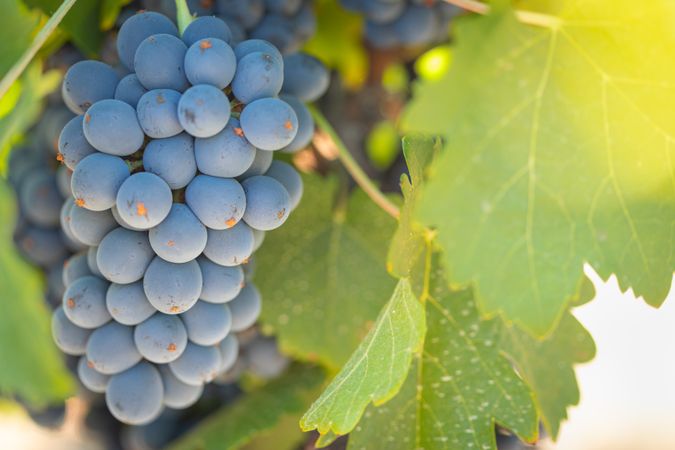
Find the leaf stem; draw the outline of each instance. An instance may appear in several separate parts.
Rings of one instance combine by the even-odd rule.
[[[399,208],[384,195],[363,170],[354,159],[336,132],[322,113],[313,105],[308,105],[309,110],[317,123],[320,129],[324,131],[330,139],[332,145],[337,149],[339,159],[347,171],[355,181],[365,192],[374,203],[397,220],[400,214]]]
[[[35,36],[30,46],[24,52],[19,59],[9,70],[0,82],[0,99],[2,99],[16,79],[21,75],[36,54],[61,21],[77,0],[64,0],[59,7]]]
[[[177,15],[177,22],[179,30],[181,36],[183,35],[184,31],[194,19],[189,10],[186,0],[175,0],[176,9]]]
[[[514,13],[516,17],[521,23],[547,28],[557,28],[560,24],[560,18],[546,14],[529,11],[516,10]],[[447,3],[454,5],[467,11],[476,13],[482,15],[487,15],[490,11],[490,6],[487,4],[477,0],[443,0]]]

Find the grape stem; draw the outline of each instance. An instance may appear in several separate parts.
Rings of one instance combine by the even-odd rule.
[[[525,24],[548,28],[555,28],[560,25],[560,20],[556,17],[545,14],[528,11],[516,10],[514,13],[516,17],[520,22]],[[444,0],[445,2],[456,6],[467,11],[482,15],[486,15],[490,13],[490,7],[488,4],[475,0]]]
[[[377,206],[393,217],[398,219],[400,214],[399,208],[384,195],[358,164],[348,150],[343,142],[323,114],[313,105],[307,105],[311,113],[320,129],[325,132],[329,140],[325,140],[321,145],[331,145],[338,151],[338,157],[345,168],[354,180],[363,190]],[[321,141],[316,139],[315,145]]]
[[[194,19],[189,10],[186,0],[175,0],[176,9],[177,15],[177,22],[180,34],[182,36],[185,30]]]
[[[56,28],[70,9],[75,4],[76,0],[64,0],[59,7],[35,36],[30,46],[24,52],[19,59],[10,69],[0,82],[0,99],[2,99],[14,82],[23,72],[33,58],[48,38]]]

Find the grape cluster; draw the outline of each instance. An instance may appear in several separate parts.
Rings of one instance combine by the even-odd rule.
[[[365,37],[374,48],[387,49],[399,47],[418,47],[444,41],[448,38],[448,25],[451,19],[459,13],[460,9],[442,0],[340,0],[344,8],[360,13],[366,18]]]
[[[284,57],[274,45],[262,39],[245,40],[233,46],[231,27],[214,15],[194,19],[181,36],[172,20],[156,12],[141,12],[124,21],[116,43],[119,61],[130,72],[121,79],[112,67],[92,59],[75,63],[65,75],[62,90],[63,101],[77,115],[64,126],[58,141],[58,159],[72,171],[71,196],[60,212],[65,235],[89,248],[68,259],[63,277],[66,289],[60,306],[53,315],[52,328],[56,344],[67,354],[79,356],[78,373],[83,385],[95,392],[105,393],[108,408],[119,421],[139,425],[155,419],[165,407],[179,409],[188,407],[200,398],[204,384],[229,371],[237,360],[239,345],[236,334],[255,324],[261,308],[260,292],[249,282],[252,255],[262,243],[266,232],[280,227],[302,198],[302,178],[290,164],[273,160],[273,152],[294,152],[308,145],[315,126],[304,102],[316,100],[327,89],[328,71],[316,60],[302,53]]]
[[[216,16],[226,22],[232,33],[231,43],[235,45],[247,39],[262,39],[272,43],[284,54],[296,52],[315,33],[317,24],[313,9],[312,0],[187,0],[189,10],[200,16]],[[158,11],[170,17],[176,18],[175,0],[143,0],[144,9]]]

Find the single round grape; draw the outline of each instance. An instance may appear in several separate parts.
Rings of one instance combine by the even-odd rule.
[[[229,43],[232,37],[232,34],[227,24],[222,20],[216,17],[210,16],[201,16],[203,17],[198,17],[190,23],[184,31],[182,38],[186,45],[189,47],[202,39],[209,38],[214,38]]]
[[[237,99],[246,104],[253,102],[255,100],[278,95],[282,88],[284,77],[284,69],[282,60],[270,53],[254,52],[243,57],[238,61],[235,75],[232,81],[232,92]]]
[[[116,205],[118,213],[125,222],[136,228],[147,229],[156,226],[164,220],[170,212],[173,201],[171,190],[165,181],[156,175],[148,172],[142,172],[129,176],[120,187],[117,196]]]
[[[90,247],[87,251],[87,264],[89,268],[93,275],[103,277],[103,276],[98,267],[97,260],[98,247]]]
[[[99,101],[90,107],[84,116],[83,131],[88,142],[95,148],[100,151],[111,155],[122,156],[130,155],[140,149],[144,141],[144,134],[137,118],[136,112],[132,106],[119,100],[108,99]]]
[[[81,356],[78,362],[77,371],[79,379],[86,388],[95,393],[105,393],[110,377],[109,375],[101,374],[91,367],[89,365],[85,356]]]
[[[250,227],[260,230],[266,231],[275,229],[281,226],[286,220],[291,210],[291,200],[288,192],[283,185],[273,178],[268,176],[254,176],[243,181],[242,186],[245,192],[247,205],[243,219]]]
[[[217,375],[222,362],[220,352],[218,348],[214,346],[202,346],[192,343],[188,343],[186,348],[182,355],[177,359],[169,364],[170,369],[179,380],[189,385],[198,386],[212,381]]]
[[[265,4],[268,12],[275,14],[279,14],[289,16],[296,14],[302,5],[302,0],[265,0]]]
[[[178,119],[177,109],[181,94],[177,91],[170,89],[153,89],[144,94],[138,102],[137,109],[137,114],[139,123],[146,135],[152,138],[168,138],[176,135],[182,132],[183,128]]]
[[[106,306],[110,314],[115,321],[124,325],[132,326],[137,325],[152,316],[157,311],[148,300],[143,289],[143,283],[139,281],[138,282],[127,284],[120,284],[114,283],[110,284],[106,294]]]
[[[216,345],[226,337],[230,330],[231,324],[231,315],[227,305],[210,303],[202,301],[198,301],[194,306],[187,311],[180,315],[187,332],[188,339],[193,343],[206,346],[212,345]]]
[[[280,161],[274,161],[265,175],[273,178],[283,185],[287,192],[288,192],[291,204],[291,210],[295,209],[301,200],[303,193],[303,182],[301,177],[297,170],[290,164]]]
[[[101,211],[111,208],[116,202],[117,192],[122,184],[130,174],[128,166],[121,158],[100,153],[94,153],[81,160],[74,171],[71,181],[71,188],[77,206],[96,211]]]
[[[63,296],[63,309],[66,315],[71,322],[80,327],[90,329],[99,327],[111,320],[111,317],[106,307],[106,303],[105,298],[108,287],[108,283],[95,276],[85,276],[72,283],[67,289]]]
[[[64,102],[73,113],[78,114],[83,114],[95,103],[101,100],[113,98],[119,78],[114,69],[108,65],[99,61],[89,60],[84,60],[76,63],[69,68],[64,77],[62,88],[62,95]]]
[[[256,148],[270,151],[279,150],[289,145],[297,135],[298,123],[297,116],[291,106],[277,98],[263,98],[252,102],[245,106],[240,117],[240,123],[246,137]]]
[[[134,57],[134,70],[141,84],[148,89],[158,89],[162,88],[183,91],[188,88],[189,84],[184,72],[184,60],[187,47],[179,38],[170,34],[156,34],[146,38],[139,46]]]
[[[248,29],[254,26],[261,20],[265,13],[265,9],[264,0],[249,0],[245,1],[237,0],[216,0],[216,8],[220,13],[232,18],[234,22],[238,23],[246,29]]]
[[[58,166],[56,174],[56,179],[58,190],[60,194],[63,198],[69,199],[72,197],[72,193],[70,189],[71,180],[72,176],[72,170],[65,166]]]
[[[241,266],[226,267],[215,263],[204,257],[199,257],[197,261],[201,269],[203,281],[203,285],[200,299],[212,303],[225,303],[235,298],[241,290],[244,285],[244,274]]]
[[[256,153],[253,161],[249,168],[243,174],[238,177],[239,181],[253,176],[262,175],[268,170],[272,163],[273,159],[273,152],[264,150],[256,149]]]
[[[194,150],[197,166],[200,172],[208,175],[225,178],[231,178],[239,176],[246,172],[252,164],[256,155],[256,149],[244,136],[238,119],[232,117],[225,128],[219,133],[209,138],[196,138],[194,144]]]
[[[73,255],[64,262],[63,267],[62,279],[63,283],[66,288],[70,286],[74,282],[80,278],[93,275],[88,266],[87,257],[87,252],[81,252]]]
[[[117,86],[114,96],[115,99],[125,102],[135,108],[143,95],[148,91],[141,83],[135,73],[131,73],[122,78]]]
[[[56,158],[65,164],[69,169],[74,170],[77,164],[85,157],[97,151],[85,138],[83,130],[84,115],[80,115],[71,119],[62,130],[59,136],[58,146],[59,152]]]
[[[92,330],[81,328],[72,323],[65,314],[62,307],[59,307],[53,312],[51,326],[53,339],[59,349],[69,355],[79,356],[85,354],[87,342],[91,334]]]
[[[91,211],[84,208],[73,207],[70,216],[70,230],[77,240],[89,246],[97,246],[109,231],[117,227],[117,224],[110,210],[102,211]]]
[[[185,409],[197,402],[203,393],[203,385],[195,386],[184,383],[175,376],[167,364],[158,366],[164,387],[164,404],[168,407],[174,409]]]
[[[62,202],[53,172],[43,171],[38,171],[21,185],[19,191],[19,205],[23,214],[30,223],[44,227],[50,227],[59,225]]]
[[[152,362],[162,364],[176,360],[184,352],[188,339],[186,328],[180,318],[176,316],[161,314],[155,314],[144,322],[136,326],[134,333],[134,340],[139,351],[143,357]]]
[[[156,309],[165,314],[178,314],[188,310],[197,302],[202,288],[202,276],[198,264],[195,260],[181,264],[170,263],[158,257],[154,257],[146,272],[143,281],[145,294],[150,302]]]
[[[422,45],[433,40],[436,28],[437,18],[434,9],[422,6],[413,6],[408,7],[398,19],[392,23],[393,30],[396,35],[402,44],[409,46]]]
[[[191,135],[195,137],[211,137],[218,133],[226,126],[230,116],[230,104],[226,95],[220,90],[213,86],[205,84],[200,84],[192,87],[185,91],[180,100],[178,110],[179,120],[184,129]]]
[[[134,343],[133,334],[133,328],[112,321],[93,331],[87,343],[86,352],[86,356],[90,367],[103,374],[110,375],[122,372],[132,367],[139,362],[142,358]]]
[[[250,33],[250,38],[267,40],[276,46],[282,54],[288,54],[298,51],[301,45],[301,41],[294,34],[292,28],[292,22],[288,19],[282,16],[269,14],[265,16],[263,19]]]
[[[110,378],[106,392],[106,403],[112,415],[119,421],[132,425],[144,425],[157,418],[162,410],[164,390],[161,377],[158,371],[153,365],[146,362],[141,362],[133,367]]]
[[[101,242],[96,253],[96,264],[103,276],[111,282],[123,284],[132,283],[141,279],[150,263],[155,255],[150,244],[146,233],[128,230],[120,227],[107,234]]]
[[[199,175],[191,181],[186,190],[185,195],[186,202],[192,211],[206,227],[216,230],[220,230],[230,228],[240,221],[243,216],[246,207],[244,191],[241,186],[236,180],[220,178],[204,175]]]
[[[116,206],[112,206],[110,210],[118,225],[129,230],[136,231],[146,231],[142,229],[137,227],[134,227],[124,221],[122,217],[120,216]]]
[[[232,301],[228,303],[232,317],[232,324],[231,328],[232,332],[239,332],[248,328],[254,324],[260,314],[262,305],[260,293],[254,285],[248,283],[242,290],[238,296]]]
[[[164,221],[149,231],[149,241],[156,254],[166,261],[174,263],[186,263],[198,257],[204,249],[207,241],[207,230],[194,214],[189,207],[183,204],[173,204],[170,212]]]
[[[289,365],[290,361],[287,357],[280,353],[276,343],[273,338],[258,336],[246,347],[246,356],[249,363],[250,371],[264,380],[268,380],[279,376]]]
[[[270,42],[260,39],[248,39],[237,44],[234,48],[234,50],[237,61],[241,60],[245,56],[252,53],[260,52],[273,55],[276,58],[283,63],[283,57],[277,48]]]
[[[303,102],[292,96],[288,95],[283,95],[279,97],[291,106],[296,114],[298,119],[298,131],[296,136],[290,144],[282,149],[283,152],[288,153],[294,153],[308,146],[311,142],[314,134],[315,128],[314,120],[310,112]]]
[[[207,243],[204,251],[204,255],[217,264],[230,267],[239,265],[245,262],[252,254],[254,245],[253,234],[249,226],[242,222],[238,222],[234,227],[224,230],[217,230],[209,229]]]
[[[220,89],[223,89],[228,86],[234,77],[237,69],[237,61],[233,50],[225,41],[213,38],[204,38],[191,45],[186,54],[185,59],[185,70],[187,78],[193,85],[204,84],[212,85]]]
[[[221,341],[219,345],[218,345],[221,356],[221,364],[219,372],[226,372],[233,367],[237,359],[239,351],[239,343],[237,338],[234,334],[230,333],[225,339]]]
[[[313,102],[320,98],[326,91],[330,82],[330,75],[327,69],[321,61],[310,55],[302,52],[298,52],[284,57],[284,80],[282,92],[293,96],[304,102]]]
[[[153,35],[160,34],[167,34],[175,36],[179,35],[176,25],[168,18],[160,14],[153,12],[143,12],[132,16],[123,23],[117,36],[117,50],[121,63],[129,70],[134,70],[134,58],[139,45],[147,38]]]
[[[32,226],[28,226],[22,230],[20,234],[15,241],[18,248],[27,259],[37,265],[44,266],[49,266],[63,260],[67,256],[68,252],[63,241],[62,236],[57,229],[49,229]]]
[[[153,173],[163,179],[173,191],[179,189],[186,187],[195,176],[197,172],[197,164],[195,158],[195,142],[194,138],[186,133],[181,133],[177,135],[169,138],[151,140],[147,145],[144,151],[143,158],[144,169],[148,172]]]

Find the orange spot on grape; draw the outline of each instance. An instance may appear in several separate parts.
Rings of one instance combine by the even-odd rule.
[[[205,50],[211,48],[213,46],[210,40],[208,39],[203,39],[200,43],[200,45],[199,46],[201,50]]]
[[[167,348],[168,351],[172,352],[176,351],[177,347],[175,343],[170,343]]]
[[[158,104],[162,104],[166,102],[165,98],[164,98],[163,94],[159,93],[156,97],[156,101]]]
[[[284,123],[284,127],[289,130],[291,130],[293,129],[293,125],[291,121],[289,120]]]
[[[85,116],[85,123],[90,123],[91,119],[91,118],[90,114],[86,113]]]
[[[240,137],[244,137],[244,133],[243,129],[239,127],[235,127],[234,129],[234,133],[238,136]]]
[[[283,218],[286,212],[286,210],[284,207],[283,209],[277,212],[277,217],[280,221]]]
[[[232,217],[228,219],[227,219],[225,223],[228,228],[230,228],[234,226],[237,222],[238,221],[234,218]]]
[[[62,163],[64,162],[64,157],[62,153],[58,152],[56,156],[56,160]]]
[[[176,313],[180,311],[180,308],[177,306],[172,306],[170,309],[171,312]]]
[[[175,244],[176,243],[172,240],[168,240],[170,241],[167,241],[167,246],[169,247],[173,247]]]
[[[95,365],[94,364],[93,362],[88,360],[87,362],[87,366],[92,369],[93,369]]]
[[[76,304],[73,298],[68,298],[66,302],[67,306],[72,309],[73,308],[77,305]]]
[[[84,207],[85,205],[85,200],[81,198],[77,198],[76,200],[75,198],[75,204],[79,207]]]
[[[144,204],[143,202],[137,202],[136,205],[136,210],[138,215],[141,216],[147,216],[147,209]]]

